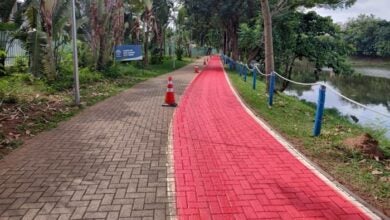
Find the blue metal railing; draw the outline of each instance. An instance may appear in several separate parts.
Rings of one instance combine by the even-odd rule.
[[[221,53],[221,58],[225,64],[229,64],[230,70],[234,69],[233,68],[233,63],[236,67],[236,69],[239,73],[241,79],[243,74],[243,79],[246,83],[248,70],[252,71],[252,75],[253,79],[252,83],[252,87],[255,91],[256,88],[257,74],[258,73],[265,76],[270,76],[269,84],[268,99],[268,104],[270,108],[273,104],[274,93],[275,87],[276,77],[280,78],[283,80],[288,81],[295,84],[306,86],[320,85],[319,93],[316,110],[314,126],[313,131],[313,136],[319,136],[321,132],[322,122],[323,117],[326,98],[326,90],[327,88],[339,96],[361,107],[381,115],[390,118],[390,115],[383,113],[369,107],[347,97],[323,83],[303,83],[294,81],[286,78],[276,72],[269,73],[263,74],[255,65],[252,70],[246,65],[240,62],[236,62],[231,58]]]

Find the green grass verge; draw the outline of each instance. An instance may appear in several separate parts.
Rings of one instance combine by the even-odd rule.
[[[312,133],[315,110],[314,105],[280,93],[275,95],[274,106],[270,109],[267,104],[267,96],[265,92],[265,85],[262,81],[258,81],[256,90],[252,90],[252,77],[248,77],[247,83],[234,71],[228,71],[233,85],[246,103],[259,115],[291,142],[295,147],[343,184],[347,186],[352,190],[389,215],[390,205],[390,164],[388,160],[379,162],[375,160],[368,158],[356,152],[351,152],[342,146],[342,141],[347,138],[352,137],[368,132],[378,139],[381,147],[385,152],[387,156],[390,156],[390,141],[383,136],[383,132],[377,132],[369,131],[348,121],[348,119],[340,116],[336,110],[326,110],[324,115],[322,133],[320,137],[312,137]],[[376,176],[372,173],[378,173],[382,173]]]
[[[12,75],[0,78],[0,107],[6,109],[0,109],[0,118],[7,116],[7,112],[12,112],[8,114],[19,114],[19,120],[13,121],[0,121],[0,157],[8,153],[22,144],[24,138],[31,135],[35,135],[43,131],[52,129],[57,126],[59,122],[65,121],[81,111],[83,109],[73,105],[73,99],[71,75],[67,75],[60,80],[51,83],[33,77],[29,74],[14,74]],[[130,88],[134,85],[145,80],[167,73],[180,68],[192,62],[190,58],[186,58],[181,61],[176,61],[174,69],[173,66],[173,60],[165,59],[163,64],[153,65],[144,68],[131,64],[118,64],[102,73],[91,71],[85,68],[80,70],[80,84],[81,100],[84,106],[90,106]],[[17,134],[18,138],[10,137],[9,133]],[[22,120],[21,111],[26,117]]]

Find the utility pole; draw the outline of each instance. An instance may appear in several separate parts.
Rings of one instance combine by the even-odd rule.
[[[76,12],[75,0],[72,0],[72,34],[73,58],[73,63],[74,81],[75,105],[78,106],[80,105],[80,95],[79,76],[78,61],[77,42],[77,33],[76,16]]]

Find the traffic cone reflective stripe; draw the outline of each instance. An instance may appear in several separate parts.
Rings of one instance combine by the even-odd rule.
[[[165,106],[170,106],[174,107],[177,106],[176,101],[175,103],[174,91],[172,77],[169,77],[168,79],[168,83],[166,95],[165,100]]]

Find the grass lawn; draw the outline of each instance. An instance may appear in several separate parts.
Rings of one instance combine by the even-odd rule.
[[[271,110],[267,105],[267,97],[265,93],[265,85],[262,81],[258,81],[256,90],[252,90],[252,77],[248,76],[247,82],[244,82],[235,71],[229,71],[229,76],[235,88],[246,103],[261,117],[293,144],[296,148],[344,185],[386,214],[390,216],[390,160],[377,161],[366,157],[356,152],[352,152],[343,147],[342,141],[347,138],[357,136],[365,132],[372,134],[375,138],[379,140],[381,147],[385,152],[388,159],[390,155],[390,141],[383,137],[383,132],[371,131],[351,123],[346,118],[339,116],[336,110],[326,110],[324,115],[322,133],[320,137],[312,137],[312,133],[315,110],[315,106],[284,94],[278,94],[274,96],[274,105]]]
[[[73,105],[73,101],[72,82],[71,75],[55,82],[48,83],[43,80],[35,78],[28,74],[15,74],[13,75],[0,78],[0,159],[7,154],[22,144],[24,140],[46,130],[56,127],[59,122],[66,120],[73,116],[83,109]],[[132,64],[118,64],[104,73],[94,72],[87,70],[80,70],[80,86],[81,100],[84,106],[90,106],[109,97],[113,96],[127,89],[140,82],[172,71],[180,68],[192,62],[191,58],[180,61],[176,61],[176,66],[173,70],[173,61],[166,59],[163,64],[155,65],[151,65],[146,68],[138,67]]]

